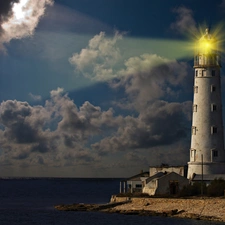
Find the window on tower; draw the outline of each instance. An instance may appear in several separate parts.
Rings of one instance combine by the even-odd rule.
[[[211,128],[211,134],[216,134],[217,132],[217,127],[213,126]]]
[[[216,157],[218,157],[218,155],[219,155],[217,150],[216,149],[212,149],[211,152],[211,160],[213,163],[213,159]]]
[[[197,55],[195,58],[195,62],[194,63],[195,65],[199,65],[199,57]]]
[[[211,111],[216,111],[217,109],[217,108],[216,104],[211,104]]]
[[[219,155],[218,151],[214,148],[214,149],[211,150],[211,160],[213,163],[214,159],[215,158],[219,156]]]
[[[206,70],[203,70],[202,72],[202,76],[206,76]]]
[[[198,77],[198,70],[195,71],[195,76]]]
[[[196,161],[196,150],[195,149],[191,149],[191,159],[194,161]]]
[[[198,86],[195,86],[194,89],[194,93],[198,93]]]
[[[193,112],[197,112],[197,105],[195,103],[193,106]]]
[[[192,126],[192,135],[196,135],[196,127],[194,126]]]
[[[214,150],[213,151],[213,157],[218,157],[218,151]]]
[[[216,89],[215,85],[211,85],[211,92],[215,92],[216,90]]]
[[[214,70],[210,71],[212,72],[212,76],[215,76],[216,72],[215,74],[216,71]]]

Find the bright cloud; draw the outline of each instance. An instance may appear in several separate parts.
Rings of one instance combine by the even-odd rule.
[[[1,24],[1,28],[2,30],[0,39],[1,45],[8,42],[13,39],[18,39],[32,35],[34,31],[37,26],[40,19],[44,14],[47,5],[51,5],[53,4],[53,0],[43,0],[39,1],[33,0],[21,0],[17,3],[18,2],[13,2],[11,12],[6,20]]]
[[[187,76],[187,70],[188,66],[184,63],[170,60],[163,58],[154,54],[144,54],[138,57],[132,57],[128,59],[125,63],[126,69],[119,72],[123,75],[119,81],[113,83],[113,87],[123,86],[125,87],[125,91],[131,99],[132,102],[136,104],[137,109],[145,108],[148,103],[154,100],[161,98],[166,95],[171,95],[168,88],[174,86],[179,86]]]
[[[106,38],[104,32],[100,32],[100,34],[93,37],[89,42],[87,48],[82,49],[80,53],[75,53],[69,60],[70,63],[75,66],[75,71],[82,73],[86,77],[95,80],[99,80],[104,81],[116,77],[116,70],[115,72],[117,66],[120,62],[121,57],[120,50],[117,46],[117,42],[122,38],[122,35],[117,32],[113,38]]]
[[[177,95],[172,91],[172,87],[180,86],[185,80],[190,68],[186,63],[168,59],[154,54],[143,54],[139,56],[130,57],[124,61],[121,56],[122,54],[120,49],[117,44],[118,40],[123,37],[117,33],[111,38],[106,38],[105,33],[101,32],[100,34],[93,37],[89,42],[87,48],[82,49],[80,53],[75,53],[69,60],[71,64],[75,66],[75,71],[81,73],[87,78],[97,81],[108,81],[113,88],[124,87],[127,95],[133,104],[136,104],[135,108],[138,109],[145,107],[146,103],[161,98],[166,95]]]

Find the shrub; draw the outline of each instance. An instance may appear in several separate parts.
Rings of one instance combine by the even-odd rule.
[[[221,178],[217,178],[219,179],[214,179],[207,188],[207,195],[210,196],[215,196],[213,197],[220,196],[224,196],[225,184],[225,180]]]
[[[195,184],[190,184],[185,186],[180,190],[179,197],[181,197],[196,196],[201,195],[201,188],[202,188],[201,186],[202,184],[198,182],[193,183]],[[203,185],[203,193],[206,193],[206,186],[204,182]]]

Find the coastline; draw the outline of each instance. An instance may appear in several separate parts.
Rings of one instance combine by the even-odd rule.
[[[225,198],[209,198],[188,198],[184,199],[180,198],[131,198],[131,202],[123,205],[117,206],[111,209],[113,211],[120,211],[120,213],[125,212],[135,212],[145,213],[151,212],[152,215],[156,214],[166,216],[181,218],[208,220],[214,221],[225,222]],[[122,199],[116,197],[116,201],[122,201]]]
[[[178,198],[134,198],[120,197],[112,196],[110,203],[101,205],[97,204],[82,204],[60,205],[56,205],[55,208],[62,211],[98,211],[110,213],[118,213],[130,215],[155,216],[165,216],[179,218],[184,218],[193,219],[214,221],[219,222],[225,222],[225,198],[190,198],[186,199]]]

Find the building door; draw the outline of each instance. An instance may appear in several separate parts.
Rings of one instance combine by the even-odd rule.
[[[169,182],[170,194],[172,195],[174,195],[178,194],[179,189],[179,185],[178,181],[171,181]]]

